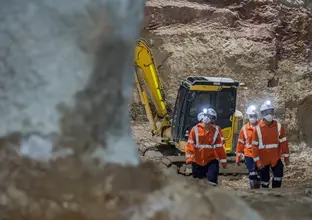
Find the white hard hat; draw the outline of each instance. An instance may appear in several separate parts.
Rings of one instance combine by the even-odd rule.
[[[198,122],[199,121],[203,120],[205,112],[204,114],[204,112],[200,112],[197,117],[198,118]]]
[[[217,118],[217,113],[211,108],[207,108],[209,109],[203,109],[203,111],[199,113],[197,117],[199,122],[200,121],[204,118],[204,115],[212,116],[215,117],[215,121]]]
[[[257,108],[253,105],[252,105],[248,107],[246,113],[248,115],[253,115],[257,114],[256,109]]]
[[[260,108],[260,112],[267,110],[272,109],[274,110],[274,106],[273,105],[270,101],[266,101],[266,102],[262,104]]]
[[[217,114],[214,109],[210,108],[208,108],[207,111],[207,115],[215,117],[216,120],[217,118]]]

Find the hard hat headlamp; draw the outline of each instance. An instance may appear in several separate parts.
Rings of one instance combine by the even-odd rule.
[[[256,107],[253,105],[251,105],[250,108],[250,110],[254,110],[252,111],[256,110]]]

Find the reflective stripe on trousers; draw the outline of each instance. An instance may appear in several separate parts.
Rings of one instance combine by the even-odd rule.
[[[261,181],[261,184],[265,186],[269,186],[270,182],[267,182]]]

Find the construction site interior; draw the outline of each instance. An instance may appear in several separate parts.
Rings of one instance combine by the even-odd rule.
[[[221,220],[312,220],[312,0],[86,0],[0,0],[0,220],[200,220],[204,219]],[[183,91],[194,91],[194,95],[186,96],[192,100],[203,91],[219,91],[210,97],[213,101],[219,100],[223,107],[216,107],[227,140],[226,145],[229,160],[235,156],[232,144],[237,134],[234,127],[240,129],[247,107],[251,105],[259,106],[268,99],[274,104],[277,118],[285,128],[290,150],[290,165],[285,168],[282,188],[276,189],[249,189],[248,173],[242,164],[239,169],[233,162],[219,177],[219,183],[215,188],[204,179],[194,179],[190,174],[182,151],[185,147],[187,132],[197,122],[198,106],[192,106],[182,111],[180,106],[186,95]],[[186,112],[184,124],[176,119]],[[149,77],[143,78],[138,66],[146,72]],[[205,94],[198,104],[207,104]],[[219,93],[222,84],[227,90]]]

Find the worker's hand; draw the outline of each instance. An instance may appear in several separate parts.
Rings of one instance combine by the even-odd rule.
[[[227,167],[227,163],[221,163],[222,167],[225,168]]]
[[[236,165],[239,166],[241,165],[240,161],[236,161]]]
[[[190,160],[188,160],[187,159],[186,164],[192,164],[192,161]]]
[[[265,167],[261,164],[257,166],[259,170],[260,169],[263,169]]]

